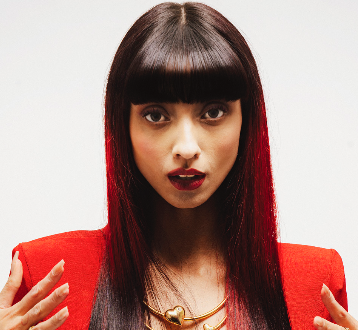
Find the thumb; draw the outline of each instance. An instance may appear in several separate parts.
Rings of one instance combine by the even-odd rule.
[[[21,284],[23,275],[23,270],[21,261],[18,258],[20,252],[16,251],[12,261],[11,268],[11,273],[3,289],[0,293],[0,309],[7,308],[11,306],[15,296]]]

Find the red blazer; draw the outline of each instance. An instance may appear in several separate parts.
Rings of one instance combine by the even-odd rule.
[[[12,252],[19,251],[19,258],[22,263],[24,272],[22,284],[15,298],[14,303],[18,301],[62,259],[65,259],[65,272],[56,287],[68,282],[71,294],[47,317],[50,317],[66,305],[69,310],[69,317],[62,326],[62,330],[84,329],[88,328],[92,305],[93,297],[100,265],[104,242],[102,230],[94,231],[74,231],[41,238],[30,242],[19,244]],[[323,282],[329,287],[340,304],[347,309],[347,300],[345,278],[342,260],[336,251],[332,250],[308,246],[280,243],[279,248],[285,295],[290,319],[293,330],[313,329],[313,319],[317,315],[332,321],[320,298],[320,293]]]

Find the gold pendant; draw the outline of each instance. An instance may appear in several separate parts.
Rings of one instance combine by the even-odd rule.
[[[181,326],[184,320],[185,315],[185,311],[183,307],[180,306],[176,306],[172,309],[170,309],[166,311],[164,315],[166,320],[171,323]]]
[[[172,309],[168,309],[164,314],[150,306],[147,302],[143,301],[144,304],[148,307],[149,311],[167,321],[178,326],[182,326],[184,321],[194,321],[204,319],[209,317],[214,314],[226,303],[227,296],[220,304],[213,309],[206,313],[197,316],[185,317],[185,311],[183,307],[178,305]],[[226,315],[221,322],[216,326],[213,327],[207,324],[203,325],[204,330],[218,330],[225,321],[226,319]],[[153,329],[149,325],[145,324],[148,329]]]

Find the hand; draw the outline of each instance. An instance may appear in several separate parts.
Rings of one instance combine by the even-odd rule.
[[[332,323],[320,317],[316,316],[313,323],[315,328],[319,330],[342,330],[348,328],[351,330],[358,330],[358,322],[336,301],[333,295],[326,285],[324,283],[321,292],[321,297],[323,302],[330,314],[333,319],[337,324]]]
[[[32,330],[51,330],[56,329],[62,325],[69,315],[67,307],[63,308],[56,314],[44,322],[38,323],[66,298],[69,292],[69,287],[67,283],[56,289],[47,298],[46,296],[49,292],[60,279],[64,271],[64,261],[62,260],[56,265],[52,269],[45,278],[40,281],[25,295],[21,301],[11,306],[16,293],[20,286],[22,281],[23,271],[21,262],[18,258],[19,252],[17,251],[14,256],[11,266],[11,274],[8,280],[0,294],[0,330],[6,330],[10,329],[15,330],[27,330],[33,325]]]

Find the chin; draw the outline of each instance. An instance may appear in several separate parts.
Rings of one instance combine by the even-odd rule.
[[[193,203],[170,203],[172,206],[178,209],[193,209],[203,204],[204,203],[199,204]]]
[[[181,198],[175,197],[170,198],[165,198],[166,202],[168,203],[174,207],[180,209],[192,209],[197,207],[200,206],[206,202],[209,199],[202,196],[201,197],[197,196],[194,196],[192,194],[181,196],[179,197]]]

